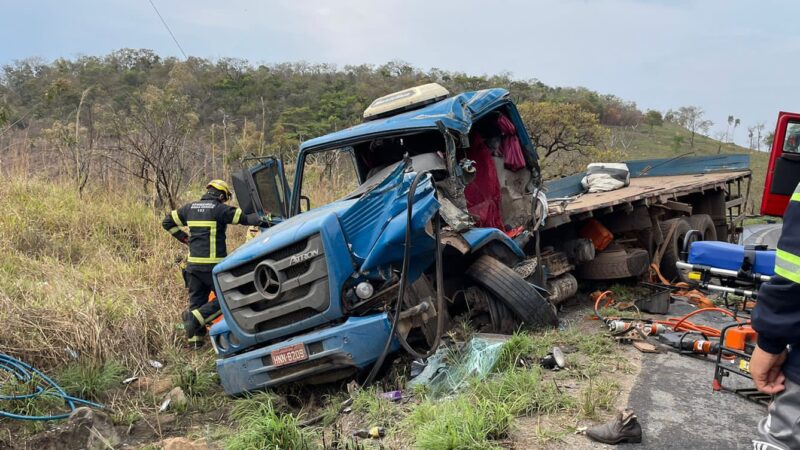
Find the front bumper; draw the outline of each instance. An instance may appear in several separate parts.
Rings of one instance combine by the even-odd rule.
[[[283,342],[226,358],[217,360],[217,369],[226,394],[235,395],[254,390],[269,388],[291,382],[303,382],[315,384],[335,381],[352,375],[375,362],[382,352],[390,331],[390,324],[386,313],[363,317],[352,317],[342,324],[289,339]],[[308,356],[306,360],[282,366],[272,364],[271,352],[296,344],[303,344]],[[400,347],[395,339],[392,344],[392,352]]]

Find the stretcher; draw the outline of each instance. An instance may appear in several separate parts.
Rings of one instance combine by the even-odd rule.
[[[744,246],[725,242],[696,240],[703,237],[698,232],[694,230],[687,233],[681,254],[681,260],[677,264],[678,269],[687,273],[687,278],[692,282],[698,284],[701,288],[722,293],[728,308],[728,294],[740,296],[746,299],[757,299],[757,292],[760,285],[769,280],[774,275],[775,255],[775,250],[768,250],[766,246]]]

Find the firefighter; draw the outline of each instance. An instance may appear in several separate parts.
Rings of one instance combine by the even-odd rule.
[[[227,255],[226,242],[226,228],[228,224],[239,225],[265,225],[256,214],[244,215],[241,209],[225,204],[231,197],[231,190],[225,180],[213,179],[206,185],[207,191],[200,200],[189,203],[168,213],[163,220],[162,226],[179,241],[189,246],[188,264],[185,273],[185,279],[189,292],[189,308],[181,314],[189,345],[196,348],[203,346],[206,330],[205,326],[221,314],[218,300],[209,301],[209,295],[214,289],[212,274],[212,268]],[[182,229],[188,227],[188,234]]]
[[[800,185],[798,185],[784,213],[782,231],[776,251],[775,274],[770,281],[761,286],[752,315],[752,326],[758,333],[758,341],[750,362],[750,371],[756,387],[766,394],[777,395],[769,407],[768,416],[759,423],[758,430],[759,437],[753,440],[754,449],[800,449]]]

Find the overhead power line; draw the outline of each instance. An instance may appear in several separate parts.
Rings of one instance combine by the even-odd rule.
[[[164,19],[160,13],[152,0],[148,0],[153,9],[159,18],[171,37],[174,42],[182,54],[185,59],[189,59],[188,58],[185,52],[167,23]]]

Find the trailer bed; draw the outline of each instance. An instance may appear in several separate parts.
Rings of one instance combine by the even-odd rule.
[[[750,177],[750,170],[694,174],[637,177],[631,178],[629,186],[609,192],[580,194],[569,198],[554,199],[548,202],[548,219],[545,228],[553,228],[573,220],[581,220],[592,216],[594,211],[610,212],[619,207],[630,208],[633,204],[642,203],[647,205],[656,204],[668,204],[681,196],[694,193],[701,193],[711,190],[727,189],[729,183]],[[732,201],[742,203],[744,199],[740,198]],[[672,206],[679,207],[672,202]]]

